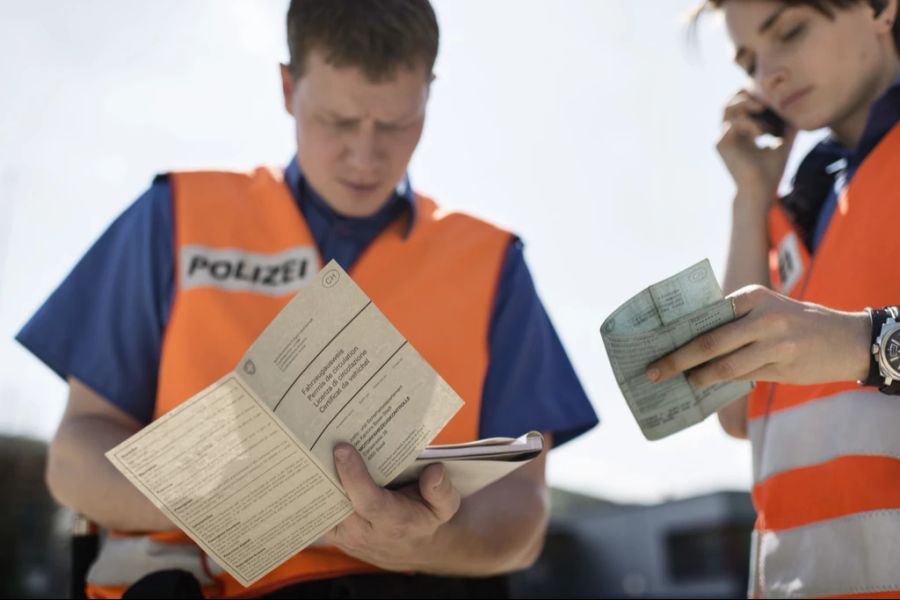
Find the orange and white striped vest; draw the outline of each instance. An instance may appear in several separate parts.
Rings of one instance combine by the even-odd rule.
[[[748,415],[754,467],[753,499],[758,512],[752,555],[750,596],[789,597],[900,597],[900,399],[851,382],[814,385],[759,384],[750,396]],[[770,260],[773,287],[790,297],[848,311],[900,303],[900,272],[896,267],[900,251],[897,211],[900,206],[900,126],[895,126],[864,160],[843,193],[815,256],[811,258],[782,208],[776,204],[769,214]]]
[[[314,240],[281,171],[261,167],[251,172],[187,172],[171,174],[177,287],[164,336],[154,417],[160,416],[234,368],[242,354],[298,289],[313,277],[322,266]],[[372,242],[349,272],[351,276],[405,337],[466,402],[434,442],[449,443],[478,439],[481,395],[488,364],[490,320],[502,266],[511,238],[509,233],[470,216],[441,210],[431,199],[417,195],[415,221],[407,238],[405,218],[395,220]],[[297,582],[378,570],[331,547],[312,547],[300,553],[247,589],[213,563],[180,530],[142,535],[110,534],[88,576],[90,597],[119,597],[127,586],[149,572],[177,567],[193,573],[200,581],[206,595],[220,597],[257,596]]]

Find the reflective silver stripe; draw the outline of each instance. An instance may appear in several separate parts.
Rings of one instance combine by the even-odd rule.
[[[764,532],[760,538],[760,578],[762,595],[766,597],[798,597],[854,594],[893,591],[900,591],[900,510],[880,510],[861,513],[777,532]]]
[[[854,390],[799,405],[770,415],[767,425],[764,418],[756,418],[747,423],[752,444],[754,472],[758,483],[776,474],[798,467],[820,464],[842,455],[868,455],[900,457],[900,399],[877,392],[864,390]]]
[[[203,587],[215,583],[203,569],[202,552],[195,544],[165,544],[146,537],[108,537],[104,542],[97,559],[88,571],[87,578],[88,583],[107,586],[129,586],[149,573],[169,569],[180,569],[192,573]]]
[[[274,254],[255,253],[236,248],[214,248],[198,245],[185,245],[179,251],[179,281],[181,289],[185,290],[197,287],[211,287],[234,291],[245,291],[274,296],[295,293],[308,284],[318,272],[318,254],[313,246],[296,247]]]
[[[758,585],[758,569],[759,565],[758,560],[758,547],[759,537],[758,532],[754,530],[751,535],[750,558],[750,567],[749,572],[747,598],[758,598],[761,594]]]

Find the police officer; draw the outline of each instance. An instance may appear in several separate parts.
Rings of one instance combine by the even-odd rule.
[[[336,259],[467,403],[436,440],[447,442],[540,430],[550,444],[560,445],[598,422],[538,297],[523,258],[522,243],[508,231],[469,215],[448,211],[412,189],[405,172],[422,133],[438,44],[438,24],[427,0],[293,0],[286,20],[291,63],[281,66],[284,106],[294,119],[297,152],[285,168],[258,168],[245,172],[173,172],[161,176],[109,228],[19,334],[17,339],[69,382],[69,403],[49,451],[47,481],[56,500],[120,534],[108,537],[88,575],[88,594],[99,598],[119,595],[147,574],[176,572],[194,578],[207,595],[477,596],[503,593],[501,575],[529,565],[541,551],[548,515],[544,456],[462,501],[439,465],[426,471],[415,490],[392,492],[375,486],[356,450],[343,444],[335,448],[336,467],[356,512],[316,545],[300,553],[247,590],[211,562],[104,458],[104,452],[224,374],[282,306],[330,259]],[[151,574],[153,595],[174,590]]]
[[[736,184],[731,243],[725,281],[739,319],[698,338],[650,367],[646,375],[657,382],[684,371],[697,386],[725,380],[760,381],[752,393],[718,412],[727,433],[752,440],[754,471],[753,497],[759,515],[752,550],[751,596],[899,595],[900,530],[900,404],[892,395],[898,393],[900,334],[896,326],[900,281],[894,267],[900,248],[894,215],[900,203],[900,42],[896,0],[710,0],[703,6],[723,11],[738,63],[751,79],[749,89],[739,92],[726,107],[718,150]],[[796,172],[792,193],[776,199],[776,192],[796,130],[829,129],[829,136],[808,154]],[[781,146],[760,148],[755,141],[778,120],[785,121]]]

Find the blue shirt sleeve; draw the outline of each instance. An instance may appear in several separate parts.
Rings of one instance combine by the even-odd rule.
[[[170,184],[163,178],[157,178],[148,190],[117,218],[16,336],[18,341],[63,378],[74,377],[143,423],[150,423],[154,408],[163,329],[167,319],[174,289],[174,276],[171,195]]]
[[[598,418],[577,377],[558,336],[538,296],[524,259],[522,242],[516,239],[508,249],[502,270],[491,323],[489,346],[489,362],[483,394],[480,437],[506,436],[515,437],[531,430],[552,432],[554,448],[597,425]]]

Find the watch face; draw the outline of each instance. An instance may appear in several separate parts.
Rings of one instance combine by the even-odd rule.
[[[882,347],[883,356],[887,366],[896,374],[900,374],[900,326],[890,331],[884,339]]]

